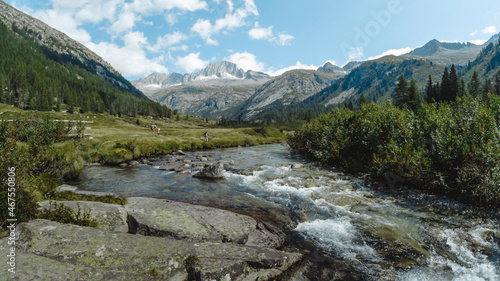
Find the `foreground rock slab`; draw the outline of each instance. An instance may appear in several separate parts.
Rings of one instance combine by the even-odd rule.
[[[281,252],[277,250],[226,243],[202,242],[195,243],[167,238],[151,237],[108,231],[96,228],[67,225],[45,220],[36,220],[18,225],[17,251],[25,257],[20,257],[28,268],[32,267],[33,271],[19,269],[16,275],[17,280],[105,280],[126,280],[126,275],[130,274],[128,280],[269,280],[277,277],[301,259],[301,254]],[[68,278],[60,279],[50,277],[59,274],[58,267],[64,268],[63,272]],[[48,264],[48,270],[33,268],[37,262]],[[0,240],[3,253],[7,244],[7,237]],[[5,262],[6,256],[2,255],[0,262]],[[94,275],[100,277],[94,279]]]
[[[79,209],[81,213],[88,213],[90,218],[97,221],[98,227],[106,230],[122,232],[128,232],[129,230],[127,220],[127,214],[124,207],[120,205],[89,201],[57,201],[54,200],[50,201],[45,201],[38,203],[42,209],[49,209],[51,204],[61,204],[72,209],[76,213]]]
[[[285,234],[276,227],[270,224],[258,222],[250,217],[219,209],[161,199],[141,197],[133,197],[128,199],[125,209],[128,214],[129,228],[131,233],[149,236],[167,237],[196,242],[204,241],[230,243],[272,248],[281,248],[285,241]]]

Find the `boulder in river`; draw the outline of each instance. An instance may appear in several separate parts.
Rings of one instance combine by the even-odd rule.
[[[199,178],[210,179],[222,179],[224,176],[224,167],[223,163],[219,161],[215,164],[211,165],[206,165],[204,169],[201,171],[193,175],[193,177]]]
[[[285,239],[285,234],[276,227],[268,223],[261,223],[248,216],[237,214],[229,211],[208,207],[161,199],[141,197],[131,197],[125,206],[128,216],[130,233],[151,236],[168,237],[196,242],[203,241],[242,244],[249,246],[255,246],[271,248],[279,248],[283,246]]]

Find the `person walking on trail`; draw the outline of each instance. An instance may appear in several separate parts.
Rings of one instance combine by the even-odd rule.
[[[158,128],[157,131],[158,137],[160,134],[160,128]]]
[[[207,130],[204,134],[204,139],[207,143],[208,141],[208,135],[209,137],[208,132]]]
[[[151,129],[153,133],[153,135],[155,135],[156,129],[156,124],[152,124],[154,125],[151,125]]]

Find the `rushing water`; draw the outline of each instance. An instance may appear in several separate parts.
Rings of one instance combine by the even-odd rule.
[[[82,189],[113,192],[119,195],[134,196],[151,196],[226,208],[274,220],[281,225],[289,227],[290,243],[285,250],[304,252],[306,259],[283,279],[290,280],[495,280],[500,280],[500,222],[498,213],[481,216],[456,203],[445,200],[434,200],[435,205],[422,204],[424,197],[390,195],[362,185],[361,181],[344,176],[338,172],[305,164],[301,159],[291,156],[287,150],[280,145],[265,145],[256,147],[234,148],[194,153],[200,155],[209,155],[215,159],[233,160],[232,170],[225,172],[225,180],[215,181],[199,180],[188,174],[160,170],[153,166],[145,165],[125,168],[97,166],[87,168],[78,181],[71,183]],[[301,167],[290,168],[294,164],[303,163]],[[159,158],[160,163],[167,158]]]

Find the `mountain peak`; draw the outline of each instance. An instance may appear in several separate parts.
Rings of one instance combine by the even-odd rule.
[[[245,78],[245,72],[241,69],[235,64],[231,62],[227,61],[221,61],[211,64],[210,64],[203,69],[197,73],[191,74],[191,79],[187,81],[191,81],[203,79],[218,78],[241,79]]]
[[[344,71],[340,67],[333,64],[329,62],[326,62],[325,64],[317,69],[318,71],[327,73],[331,73],[339,71]]]

